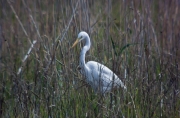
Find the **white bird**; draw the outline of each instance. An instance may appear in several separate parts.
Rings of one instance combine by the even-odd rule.
[[[111,91],[113,88],[118,87],[120,86],[126,90],[126,87],[117,75],[113,72],[107,67],[99,63],[94,61],[90,61],[86,63],[85,60],[85,56],[86,52],[90,49],[91,44],[89,35],[86,32],[82,31],[78,34],[78,37],[76,41],[74,43],[71,48],[73,48],[77,43],[83,41],[81,40],[85,40],[85,44],[81,51],[80,56],[79,69],[81,74],[86,77],[86,82],[93,88],[95,92],[105,93]]]

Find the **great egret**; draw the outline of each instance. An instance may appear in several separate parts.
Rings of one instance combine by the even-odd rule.
[[[85,56],[86,52],[90,49],[91,44],[89,36],[86,32],[82,31],[78,34],[78,37],[76,41],[74,43],[71,48],[72,48],[79,42],[83,40],[85,40],[85,44],[81,51],[80,56],[79,68],[80,72],[83,76],[85,76],[87,83],[91,85],[95,92],[105,93],[111,91],[114,87],[118,87],[120,86],[126,90],[126,87],[117,75],[114,73],[107,67],[99,63],[94,61],[90,61],[86,63],[85,62]]]

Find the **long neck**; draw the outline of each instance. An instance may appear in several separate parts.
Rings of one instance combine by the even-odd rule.
[[[80,66],[82,67],[86,67],[85,62],[85,56],[86,52],[90,49],[91,44],[89,36],[84,39],[85,40],[85,44],[82,50],[81,49],[80,58]]]

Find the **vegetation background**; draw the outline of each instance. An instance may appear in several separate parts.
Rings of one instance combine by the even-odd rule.
[[[15,117],[19,118],[24,117],[74,118],[85,117],[91,118],[96,117],[102,118],[103,117],[117,118],[121,117],[130,118],[180,118],[180,112],[180,39],[180,0],[82,0],[23,0],[0,0],[0,81],[0,117],[4,118]],[[89,86],[84,81],[85,79],[78,72],[76,68],[78,66],[79,54],[82,45],[70,50],[69,49],[75,40],[78,33],[83,30],[88,32],[91,38],[92,44],[91,50],[86,54],[86,61],[91,60],[97,61],[107,66],[117,74],[127,86],[127,93],[120,88],[105,96],[95,94]]]

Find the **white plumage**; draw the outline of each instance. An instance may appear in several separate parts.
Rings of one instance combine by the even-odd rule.
[[[79,69],[81,74],[86,77],[86,82],[89,83],[94,90],[96,92],[105,93],[111,91],[114,87],[118,87],[120,86],[126,90],[126,87],[117,75],[114,73],[107,67],[99,63],[94,61],[90,61],[86,63],[85,62],[85,56],[86,52],[90,49],[91,44],[89,36],[86,32],[83,31],[79,33],[78,36],[77,40],[75,41],[72,47],[72,48],[79,42],[83,40],[85,40],[85,44],[82,50],[81,51],[80,56]]]

